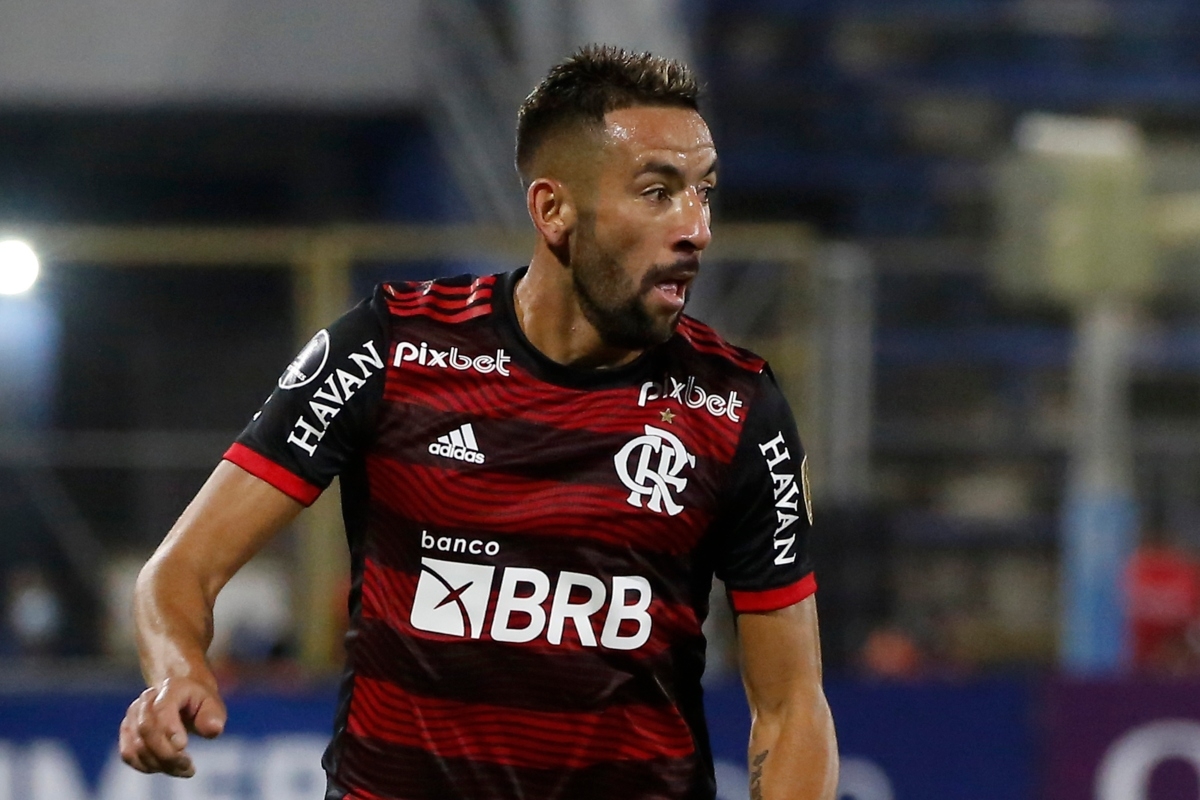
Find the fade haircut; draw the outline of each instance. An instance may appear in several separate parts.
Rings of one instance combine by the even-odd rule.
[[[555,134],[573,128],[601,130],[608,112],[638,106],[664,106],[698,110],[699,84],[689,68],[680,62],[643,53],[632,53],[618,47],[603,45],[588,45],[551,69],[547,76],[524,100],[518,114],[516,150],[516,169],[525,188],[537,177],[531,174],[535,158],[542,145]]]

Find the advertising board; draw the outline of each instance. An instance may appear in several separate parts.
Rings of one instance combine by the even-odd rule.
[[[1060,679],[1049,682],[1043,690],[1045,738],[1045,790],[1042,796],[1048,800],[1181,800],[1200,796],[1200,683],[1193,681],[1075,681]]]
[[[230,715],[225,734],[213,741],[195,739],[188,745],[197,766],[197,775],[189,781],[139,774],[122,763],[116,749],[117,727],[137,689],[124,693],[37,693],[0,695],[0,800],[320,800],[326,783],[319,761],[331,729],[335,703],[333,691],[298,695],[276,694],[232,695],[227,698]]]
[[[188,780],[142,775],[123,765],[116,751],[117,727],[137,688],[124,693],[45,692],[0,694],[0,800],[320,800],[325,784],[319,761],[330,732],[335,706],[334,690],[305,693],[233,693],[228,697],[229,719],[225,734],[213,741],[194,740],[188,745],[197,765],[197,776]],[[989,681],[961,683],[877,684],[831,680],[827,690],[837,723],[842,759],[841,800],[1033,800],[1034,742],[1029,717],[1031,690],[1023,681]],[[741,684],[735,678],[706,688],[706,703],[721,800],[748,800],[747,745],[750,720]]]
[[[836,723],[841,760],[840,800],[1033,800],[1035,796],[1035,731],[1030,711],[1033,686],[1024,680],[989,679],[984,680],[907,683],[874,683],[845,680],[827,680],[826,690]],[[746,745],[750,726],[742,688],[736,680],[707,688],[706,703],[721,800],[747,799]]]

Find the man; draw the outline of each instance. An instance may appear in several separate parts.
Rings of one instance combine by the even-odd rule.
[[[521,106],[516,159],[538,239],[529,268],[505,275],[388,285],[313,339],[281,377],[277,389],[170,532],[139,578],[134,608],[147,689],[130,707],[119,734],[123,758],[138,770],[191,776],[187,735],[216,736],[226,714],[206,658],[215,596],[224,584],[260,547],[340,474],[353,577],[347,671],[334,737],[324,759],[330,800],[389,798],[713,798],[715,789],[699,684],[704,662],[703,622],[713,573],[724,580],[737,616],[740,656],[753,719],[750,752],[752,798],[829,800],[836,786],[836,750],[830,713],[822,690],[813,580],[804,550],[809,514],[802,451],[790,412],[763,361],[681,314],[710,237],[709,197],[716,183],[716,149],[696,105],[697,85],[681,64],[607,48],[588,48],[556,67]]]

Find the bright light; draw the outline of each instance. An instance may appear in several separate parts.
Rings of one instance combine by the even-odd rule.
[[[0,295],[16,295],[24,293],[31,288],[37,279],[40,267],[38,257],[28,243],[18,240],[0,240]]]

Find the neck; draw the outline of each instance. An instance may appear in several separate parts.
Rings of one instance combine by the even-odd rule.
[[[605,344],[597,331],[584,314],[580,306],[569,268],[560,262],[543,242],[539,241],[529,267],[514,291],[514,305],[518,324],[529,342],[540,352],[557,363],[575,367],[600,369],[618,367],[635,359],[643,351],[617,348]]]

